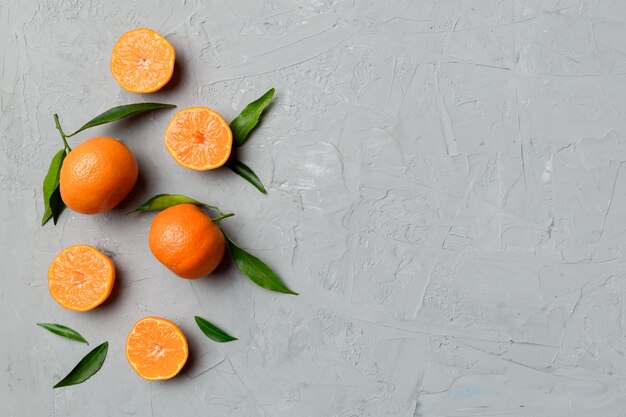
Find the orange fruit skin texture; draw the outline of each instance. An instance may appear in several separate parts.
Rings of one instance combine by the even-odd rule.
[[[113,49],[110,62],[110,69],[115,79],[122,88],[130,92],[143,93],[150,93],[158,91],[170,81],[174,70],[175,56],[175,50],[167,40],[152,29],[140,28],[125,33],[119,39]]]
[[[115,268],[111,259],[95,248],[87,245],[75,245],[63,249],[52,262],[48,271],[48,284],[50,293],[55,301],[63,307],[75,311],[89,311],[102,303],[110,296],[115,280]]]
[[[225,164],[229,158],[231,153],[233,140],[232,132],[229,125],[221,115],[209,108],[200,106],[184,109],[175,114],[166,129],[164,140],[165,145],[168,151],[177,163],[184,167],[194,170],[205,171],[218,168]]]
[[[169,379],[177,375],[186,363],[188,356],[188,346],[187,339],[179,328],[172,322],[166,319],[152,316],[140,319],[133,327],[129,333],[126,343],[126,356],[129,363],[139,376],[148,380],[162,380]]]
[[[112,138],[106,137],[95,137],[78,145],[68,154],[63,163],[60,174],[60,191],[63,202],[74,211],[85,214],[95,214],[110,210],[122,201],[134,186],[138,176],[138,167],[137,162],[130,150],[122,143]]]
[[[153,220],[149,234],[149,244],[151,252],[159,261],[179,277],[190,279],[196,279],[210,274],[219,264],[224,256],[226,245],[224,236],[219,227],[197,206],[190,204],[180,204],[166,209],[159,213]]]

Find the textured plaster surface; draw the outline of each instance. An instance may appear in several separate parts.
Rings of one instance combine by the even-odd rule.
[[[55,1],[12,0],[0,2],[0,366],[0,416],[141,416],[342,417],[365,416],[626,416],[625,246],[626,226],[626,2],[621,0],[255,1]],[[141,101],[171,102],[181,107],[206,104],[231,120],[245,104],[273,86],[278,90],[275,102],[240,155],[269,187],[265,197],[229,171],[195,173],[177,166],[163,147],[162,133],[173,112],[165,111],[94,129],[70,140],[75,144],[97,134],[117,137],[132,149],[140,164],[140,181],[124,204],[106,215],[86,216],[65,211],[56,227],[38,225],[43,212],[41,183],[50,158],[61,146],[51,115],[57,111],[69,131],[110,106]],[[155,193],[182,193],[237,213],[222,225],[243,245],[268,262],[300,296],[273,294],[250,283],[229,261],[212,277],[192,282],[175,278],[150,255],[146,238],[153,214],[124,216],[125,212]],[[47,265],[62,248],[78,243],[93,244],[112,256],[120,275],[110,302],[89,313],[67,312],[52,301],[46,286]],[[119,34],[142,25],[156,29],[169,39],[177,51],[177,74],[163,92],[135,96],[120,89],[108,71],[109,54]],[[190,339],[191,358],[181,376],[168,382],[146,382],[136,376],[124,359],[124,338],[134,322],[146,314],[164,316],[177,322]],[[79,330],[93,344],[110,341],[109,357],[99,373],[83,385],[55,390],[50,389],[89,349],[36,328],[40,321],[63,323]],[[193,315],[204,315],[237,336],[240,341],[220,346],[205,338],[193,323]]]

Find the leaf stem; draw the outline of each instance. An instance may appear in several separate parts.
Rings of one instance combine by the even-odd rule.
[[[72,150],[71,149],[66,139],[70,136],[66,135],[62,128],[60,124],[58,115],[56,114],[53,115],[56,127],[60,134],[64,144],[65,148],[68,153]]]
[[[202,203],[202,205],[206,207],[216,211],[220,216],[219,220],[221,220],[223,218],[230,217],[234,215],[234,213],[230,213],[226,214],[222,212],[220,208],[216,206]]]
[[[219,207],[212,205],[206,204],[202,204],[206,207],[209,208],[218,212],[219,216],[215,218],[210,219],[214,222],[218,222],[226,218],[231,217],[235,215],[234,213],[223,213]]]
[[[213,218],[210,219],[214,222],[218,222],[226,218],[231,217],[235,215],[234,213],[229,213],[225,214],[221,214],[219,217]]]

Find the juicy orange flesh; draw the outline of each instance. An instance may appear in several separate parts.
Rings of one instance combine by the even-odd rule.
[[[164,319],[152,318],[145,318],[136,323],[129,335],[127,340],[126,353],[129,362],[139,375],[147,379],[165,379],[175,376],[185,363],[188,355],[188,347],[185,337],[176,325]]]
[[[230,155],[232,144],[232,133],[226,121],[217,113],[207,108],[197,107],[183,110],[176,114],[167,128],[165,139],[166,146],[174,158],[183,166],[194,169],[209,169],[223,165]]]
[[[84,311],[95,307],[105,300],[111,292],[114,279],[114,268],[110,259],[93,247],[83,245],[69,247],[62,251],[51,264],[49,271],[49,290],[54,299],[63,306],[73,310]]]
[[[111,71],[121,86],[131,91],[144,92],[154,91],[167,83],[172,75],[175,57],[174,50],[167,40],[157,33],[149,29],[140,29],[125,33],[118,41],[114,48],[111,60]]]

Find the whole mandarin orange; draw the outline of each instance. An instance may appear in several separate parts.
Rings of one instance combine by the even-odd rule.
[[[159,261],[179,277],[190,279],[200,278],[209,274],[219,265],[225,253],[226,245],[224,236],[220,229],[203,210],[193,204],[180,204],[165,209],[154,218],[149,234],[149,244],[151,252]]]
[[[85,214],[95,214],[110,210],[122,201],[134,186],[138,176],[138,167],[137,162],[130,150],[121,142],[109,137],[94,137],[78,145],[68,154],[63,163],[60,174],[60,191],[63,202],[73,210]]]

